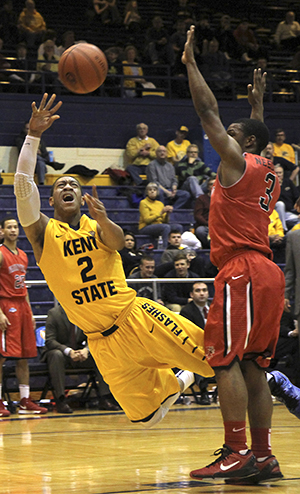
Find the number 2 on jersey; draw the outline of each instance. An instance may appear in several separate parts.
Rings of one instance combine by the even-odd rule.
[[[82,265],[82,264],[86,263],[86,265],[82,270],[80,273],[82,280],[84,283],[89,282],[96,279],[96,275],[90,275],[86,274],[88,273],[92,270],[94,266],[93,265],[92,260],[90,257],[86,256],[86,257],[79,258],[77,262],[78,266]]]

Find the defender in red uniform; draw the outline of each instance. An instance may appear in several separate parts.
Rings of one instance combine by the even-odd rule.
[[[187,65],[190,89],[195,107],[210,142],[221,158],[214,190],[212,194],[209,221],[209,231],[211,239],[211,261],[220,269],[215,281],[215,296],[211,306],[205,330],[205,347],[207,359],[215,371],[225,432],[225,445],[215,453],[219,458],[208,466],[191,472],[191,478],[226,478],[228,483],[254,483],[283,477],[278,463],[271,451],[270,439],[272,408],[272,400],[264,370],[274,352],[279,333],[279,325],[284,303],[284,275],[272,261],[268,238],[269,217],[279,196],[279,186],[272,163],[258,155],[268,143],[268,129],[263,123],[263,97],[266,75],[256,70],[254,74],[254,85],[248,85],[248,100],[252,107],[251,119],[240,119],[231,124],[226,131],[220,119],[217,102],[198,69],[194,57],[193,49],[194,27],[189,30],[182,61]],[[249,451],[246,441],[246,415],[248,411],[252,444]]]
[[[46,408],[40,407],[31,401],[29,397],[29,371],[27,359],[37,355],[35,334],[34,333],[34,321],[30,305],[25,281],[26,271],[28,263],[27,255],[16,246],[19,233],[19,229],[17,221],[13,218],[7,217],[0,224],[4,239],[3,244],[0,248],[0,384],[0,416],[9,416],[10,412],[5,407],[2,400],[2,367],[7,357],[16,359],[16,373],[19,381],[20,397],[19,413],[26,414],[30,413],[41,414],[48,412]]]

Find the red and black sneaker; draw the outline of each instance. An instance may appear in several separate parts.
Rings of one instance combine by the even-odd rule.
[[[214,454],[216,456],[220,455],[218,459],[201,469],[195,470],[190,473],[191,478],[198,480],[205,478],[239,478],[251,476],[259,473],[259,470],[256,465],[256,458],[250,450],[244,455],[233,451],[230,447],[224,444],[223,447],[215,451]]]
[[[239,485],[254,485],[263,482],[278,480],[284,477],[280,470],[279,464],[275,456],[271,455],[272,456],[268,456],[263,462],[256,461],[256,465],[259,469],[259,473],[252,476],[244,479],[240,478],[236,478],[226,479],[225,482],[226,484]]]
[[[47,408],[41,407],[35,403],[29,398],[22,398],[19,404],[19,414],[45,414],[49,411],[48,410]]]

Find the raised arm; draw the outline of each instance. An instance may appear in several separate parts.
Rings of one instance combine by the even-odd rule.
[[[260,120],[258,121],[264,122],[264,117],[263,113],[264,111],[263,100],[266,87],[266,79],[267,73],[262,73],[261,68],[257,69],[254,69],[253,78],[253,84],[249,84],[247,87],[248,93],[248,101],[252,108],[251,114],[250,118]]]
[[[211,144],[221,158],[221,166],[220,171],[222,175],[222,181],[223,185],[230,185],[236,182],[241,176],[244,170],[245,162],[239,145],[225,130],[220,118],[217,101],[214,95],[208,86],[198,68],[194,56],[194,51],[193,47],[195,26],[191,26],[187,34],[187,40],[181,61],[186,64],[188,75],[190,89],[195,109],[201,120],[202,127],[207,135]]]
[[[56,95],[52,95],[47,103],[48,96],[45,92],[38,109],[35,102],[32,103],[32,115],[29,124],[29,130],[21,150],[18,161],[14,184],[14,191],[16,196],[18,216],[28,239],[32,245],[36,260],[39,262],[42,252],[43,242],[45,229],[49,218],[40,212],[40,198],[38,189],[34,181],[34,172],[36,164],[37,154],[41,136],[53,123],[56,119],[61,118],[56,113],[63,102],[58,103],[53,107]]]

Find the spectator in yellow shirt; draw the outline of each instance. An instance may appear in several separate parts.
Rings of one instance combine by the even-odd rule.
[[[20,37],[20,41],[26,41],[28,49],[32,49],[36,48],[40,45],[43,40],[43,36],[46,30],[46,24],[43,17],[35,8],[35,4],[34,0],[25,0],[25,6],[21,13],[20,13],[17,26],[19,31]]]
[[[164,205],[161,201],[157,200],[158,192],[158,185],[153,182],[149,182],[146,188],[146,198],[141,201],[139,208],[140,213],[139,226],[139,233],[148,235],[156,239],[160,236],[162,236],[164,250],[168,244],[168,237],[171,230],[171,225],[169,224],[170,214],[173,210],[173,206],[169,205]],[[183,229],[181,225],[176,224],[172,224],[172,228],[177,228],[182,232]]]
[[[133,181],[137,186],[142,185],[143,181],[140,175],[146,174],[146,168],[149,163],[156,157],[156,150],[159,146],[159,144],[155,139],[148,136],[148,126],[144,123],[140,123],[136,126],[137,136],[129,140],[126,146],[126,156],[130,163],[127,169]]]
[[[280,128],[276,130],[275,135],[275,142],[273,143],[274,149],[274,156],[282,157],[291,162],[295,164],[295,152],[293,148],[290,144],[285,143],[286,135],[283,129]]]
[[[175,139],[167,143],[166,147],[167,149],[167,160],[175,165],[186,155],[187,147],[191,144],[189,140],[186,139],[189,130],[186,126],[182,126],[176,131],[176,135]]]
[[[269,238],[270,246],[273,252],[273,261],[277,263],[285,263],[285,253],[286,239],[282,223],[275,208],[270,216],[270,221],[268,229],[268,234]]]

